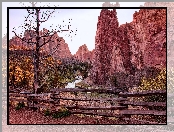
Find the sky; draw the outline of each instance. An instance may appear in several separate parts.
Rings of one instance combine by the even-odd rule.
[[[68,45],[70,50],[72,54],[75,54],[80,46],[84,44],[86,44],[88,48],[91,52],[95,47],[95,37],[97,29],[98,16],[99,16],[101,10],[97,9],[57,9],[55,13],[53,14],[51,18],[49,18],[47,22],[41,24],[41,29],[45,28],[48,29],[57,28],[55,27],[59,25],[64,26],[64,27],[65,28],[61,27],[66,30],[69,23],[70,22],[71,27],[70,28],[73,32],[74,33],[67,32],[59,33],[58,36],[63,37]],[[10,39],[15,35],[12,31],[14,27],[17,29],[16,31],[18,35],[20,33],[24,30],[18,26],[21,26],[24,22],[25,18],[28,14],[26,10],[22,9],[14,9],[9,11],[9,35]],[[104,2],[65,2],[53,2],[55,3],[50,3],[49,6],[53,6],[55,5],[61,7],[92,7],[90,6],[97,7],[101,7],[103,3]],[[7,28],[6,30],[7,24],[7,7],[22,7],[22,4],[18,2],[2,2],[2,38],[7,32]],[[131,22],[133,19],[133,14],[139,9],[117,9],[117,16],[119,23],[119,25]],[[139,7],[139,6],[144,4],[144,2],[119,2],[121,7]],[[48,3],[44,2],[40,3],[36,5],[39,6],[48,5]],[[25,6],[31,5],[31,4],[24,2]],[[72,37],[68,37],[69,34]],[[69,21],[69,19],[73,19],[71,20]],[[49,27],[52,26],[52,28]]]

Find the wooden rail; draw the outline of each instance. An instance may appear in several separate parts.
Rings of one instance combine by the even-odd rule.
[[[78,106],[74,105],[76,106],[66,106],[66,108],[70,109],[74,109],[87,110],[116,110],[121,109],[126,107],[124,106],[118,106],[104,107],[90,107]]]
[[[52,93],[46,94],[32,94],[27,92],[15,93],[10,93],[10,101],[14,101],[13,100],[21,102],[27,102],[28,107],[47,108],[52,109],[54,112],[58,106],[61,107],[65,107],[70,110],[72,114],[83,114],[94,115],[110,117],[115,117],[128,120],[128,119],[132,120],[131,116],[134,115],[145,115],[162,116],[166,116],[167,111],[163,110],[164,111],[156,110],[148,110],[134,109],[130,109],[129,106],[154,107],[166,107],[166,102],[153,102],[129,101],[129,97],[137,97],[155,95],[162,95],[166,98],[166,91],[160,90],[153,91],[139,92],[130,93],[126,92],[123,93],[118,90],[113,88],[107,89],[84,89],[74,88],[70,88],[68,89],[56,89],[52,90]],[[101,94],[101,93],[118,95],[118,97],[111,98],[108,97],[104,98],[98,97],[94,98],[85,96],[86,97],[79,97],[76,93],[75,96],[73,92],[78,93],[84,92],[86,95],[88,91],[89,92],[95,92]],[[71,93],[75,97],[69,97],[69,95],[61,97],[61,93],[69,93],[67,92]],[[153,124],[152,122],[148,121],[142,121],[138,120],[141,122]],[[83,105],[80,103],[87,103],[91,105]],[[44,105],[44,103],[50,104],[48,105]],[[67,104],[65,104],[69,102],[71,105]],[[21,99],[22,96],[25,99]],[[83,95],[82,93],[81,96]]]
[[[57,93],[62,92],[91,92],[104,93],[117,94],[121,92],[123,90],[119,89],[112,88],[108,89],[88,89],[74,88],[65,88],[63,89],[54,89],[50,90],[53,92],[57,92],[55,93],[59,92]]]
[[[119,93],[120,98],[121,97],[138,97],[145,96],[158,95],[165,95],[166,97],[167,93],[166,95],[166,90],[156,90],[152,91],[149,91],[139,92],[127,93],[129,92]]]
[[[128,99],[122,98],[97,98],[99,99],[93,98],[72,98],[58,97],[50,97],[53,99],[59,99],[66,100],[79,101],[124,101]]]

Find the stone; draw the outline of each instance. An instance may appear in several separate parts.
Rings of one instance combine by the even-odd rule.
[[[116,14],[116,10],[115,9],[112,11],[106,9],[102,9],[99,18],[98,16],[97,31],[95,39],[95,60],[93,66],[94,67],[93,72],[95,83],[97,83],[99,85],[106,84],[109,76],[109,72],[111,67],[111,61],[110,61],[112,57],[113,46],[116,45],[117,41],[117,38],[114,36],[117,36],[117,30],[119,25]]]
[[[115,9],[112,10],[102,9],[99,17],[98,18],[96,37],[95,44],[95,51],[93,69],[93,79],[95,84],[101,85],[105,85],[110,76],[117,72],[123,72],[131,76],[135,76],[136,70],[140,70],[146,67],[155,67],[160,69],[166,67],[166,37],[166,9],[141,9],[133,14],[133,21],[129,23],[123,24],[119,26],[119,23],[117,19],[117,14]]]
[[[68,45],[62,37],[59,37],[57,33],[55,31],[54,35],[50,35],[47,37],[41,37],[40,42],[39,41],[40,47],[44,42],[48,42],[41,48],[40,52],[46,52],[47,54],[51,54],[53,57],[58,58],[68,58],[72,57],[72,55],[69,49]],[[31,50],[31,49],[35,48],[35,46],[33,47],[27,43],[22,41],[21,39],[30,40],[33,42],[36,42],[36,35],[34,31],[32,30],[26,30],[24,33],[24,37],[20,39],[21,38],[16,37],[16,36],[11,39],[10,39],[9,43],[9,47],[13,49],[27,49]],[[42,31],[40,31],[40,36],[44,36],[50,31],[46,29],[44,27]],[[48,41],[49,40],[51,41]]]

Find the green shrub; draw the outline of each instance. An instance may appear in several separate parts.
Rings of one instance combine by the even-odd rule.
[[[21,109],[21,108],[25,107],[25,103],[23,102],[19,102],[15,108],[17,110]]]
[[[44,110],[44,116],[50,116],[51,114],[50,110],[49,109],[45,109],[47,110]]]
[[[77,87],[82,88],[86,88],[90,87],[90,85],[82,81],[83,82],[79,82],[74,85]]]
[[[64,108],[60,109],[60,110],[53,113],[52,116],[54,118],[61,118],[66,117],[71,115],[71,113],[68,109]]]
[[[125,83],[128,76],[126,73],[122,72],[117,72],[115,73],[109,77],[110,79],[111,86],[118,87],[126,87],[126,83]]]

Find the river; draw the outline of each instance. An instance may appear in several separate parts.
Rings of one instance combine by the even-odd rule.
[[[75,88],[75,83],[78,83],[82,81],[82,76],[77,76],[75,81],[71,83],[68,83],[66,87],[65,85],[65,88]]]

